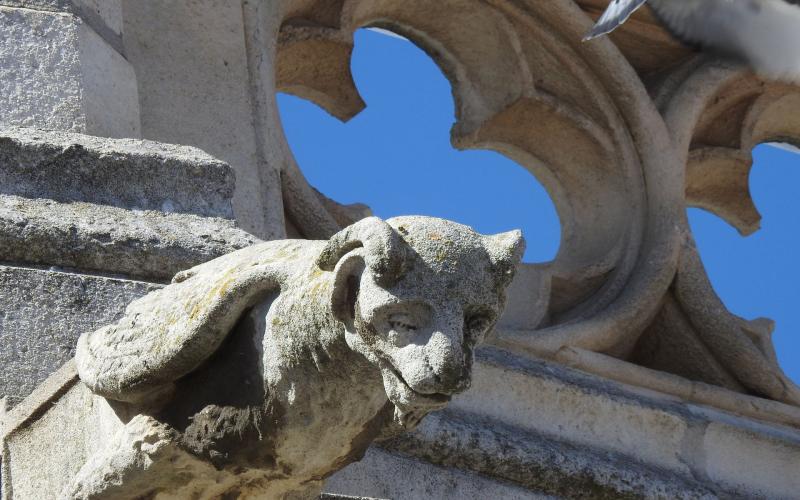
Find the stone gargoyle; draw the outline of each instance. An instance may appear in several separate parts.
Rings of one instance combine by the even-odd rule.
[[[107,399],[125,424],[103,448],[90,457],[63,493],[64,498],[309,498],[318,495],[325,477],[361,457],[374,439],[415,427],[426,414],[441,407],[470,384],[473,349],[493,326],[504,308],[505,292],[525,246],[519,230],[485,237],[460,224],[428,217],[400,217],[385,221],[372,217],[357,222],[326,241],[290,240],[272,241],[245,248],[177,274],[171,284],[132,303],[120,322],[80,336],[76,358],[80,378],[93,392]]]

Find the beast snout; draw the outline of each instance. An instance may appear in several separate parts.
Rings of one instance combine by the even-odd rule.
[[[471,384],[471,363],[467,363],[463,355],[456,355],[454,358],[444,363],[440,366],[432,366],[432,368],[424,379],[414,387],[414,390],[423,394],[433,394],[454,395],[462,392],[469,388]]]
[[[414,353],[409,356],[404,356],[397,367],[403,379],[415,393],[430,395],[443,395],[450,396],[467,390],[471,383],[472,351],[464,345],[459,332],[447,334],[436,331],[425,345],[414,346]]]

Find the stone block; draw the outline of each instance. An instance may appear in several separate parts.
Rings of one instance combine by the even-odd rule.
[[[110,137],[140,137],[138,93],[135,74],[129,62],[81,16],[69,12],[0,6],[0,94],[5,97],[0,103],[0,123],[79,132]],[[43,1],[23,6],[40,7],[49,2]],[[60,0],[52,8],[66,7],[66,2]],[[113,29],[107,28],[108,38],[113,40]],[[87,7],[88,16],[97,11]],[[113,13],[106,13],[110,20],[114,18]]]
[[[83,275],[53,270],[0,266],[0,367],[0,396],[5,396],[12,407],[24,398],[51,373],[73,356],[78,335],[84,331],[93,330],[120,317],[129,302],[159,287],[155,284],[99,276]]]
[[[45,198],[63,202],[76,201],[114,206],[131,209],[189,213],[205,216],[232,218],[231,198],[234,190],[234,174],[226,164],[195,148],[147,141],[123,139],[107,139],[66,132],[50,132],[26,128],[6,127],[0,133],[0,193],[31,198]]]
[[[232,220],[184,214],[153,211],[127,210],[115,207],[78,202],[64,203],[40,199],[33,200],[14,196],[0,196],[0,256],[7,261],[82,269],[125,275],[129,277],[154,281],[169,281],[177,272],[258,242],[254,237],[237,228]]]
[[[121,0],[0,0],[0,6],[15,7],[33,10],[57,12],[71,14],[78,16],[91,27],[119,52],[124,53],[121,46],[122,24],[122,9]],[[116,40],[109,39],[108,34],[112,34]]]

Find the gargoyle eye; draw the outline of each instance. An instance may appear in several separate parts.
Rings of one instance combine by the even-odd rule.
[[[390,316],[388,320],[389,327],[394,331],[398,333],[411,333],[416,332],[417,328],[416,322],[411,315],[403,313],[397,313]]]
[[[483,337],[487,331],[492,326],[495,317],[493,312],[479,307],[479,309],[465,314],[464,325],[464,332],[467,337],[474,342],[479,342]]]
[[[401,347],[421,339],[417,338],[421,332],[425,331],[430,323],[432,315],[432,308],[426,303],[410,300],[385,305],[374,312],[373,324],[377,331],[382,332],[390,342],[396,346]]]

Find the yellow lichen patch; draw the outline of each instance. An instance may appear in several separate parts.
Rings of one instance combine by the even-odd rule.
[[[211,302],[218,297],[223,297],[228,289],[235,280],[235,276],[231,276],[238,270],[235,266],[227,270],[223,276],[211,290],[200,300],[194,303],[188,315],[190,320],[195,319],[200,312],[207,309]]]
[[[330,282],[326,280],[321,280],[317,279],[311,286],[309,291],[310,295],[315,296],[315,297],[323,294],[327,295],[330,291]]]

